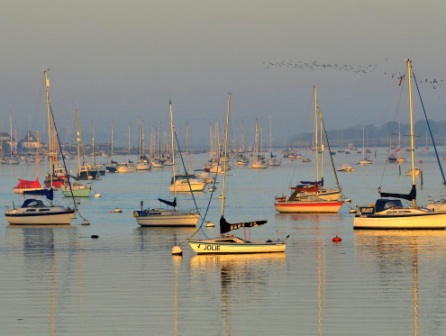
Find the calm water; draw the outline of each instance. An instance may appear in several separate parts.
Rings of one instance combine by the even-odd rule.
[[[157,206],[156,197],[167,197],[167,184],[170,179],[170,169],[123,175],[108,175],[93,184],[94,193],[100,193],[102,197],[82,200],[80,206],[81,215],[92,223],[83,227],[79,215],[70,227],[20,228],[10,227],[4,218],[0,230],[0,321],[1,335],[301,335],[446,335],[446,232],[422,231],[354,232],[352,228],[353,216],[346,205],[335,215],[282,215],[274,212],[273,196],[289,192],[288,186],[300,179],[313,179],[313,163],[284,160],[281,167],[259,171],[233,166],[230,178],[226,215],[229,221],[241,219],[268,219],[268,224],[252,232],[253,238],[261,239],[289,235],[287,254],[239,256],[196,256],[185,243],[183,257],[170,255],[173,245],[183,241],[196,229],[170,229],[140,228],[132,216],[140,201]],[[384,149],[380,149],[373,165],[366,167],[355,166],[356,173],[338,173],[346,197],[352,198],[352,205],[374,203],[382,176],[385,157]],[[19,178],[33,178],[34,167],[0,166],[0,195],[5,206],[22,201],[11,190]],[[419,190],[419,201],[424,204],[429,196],[439,196],[441,182],[438,168],[434,163],[432,154],[420,154],[424,168],[423,190]],[[388,177],[383,180],[383,189],[410,191],[410,177],[398,176],[398,165],[387,166]],[[218,223],[221,201],[216,197],[211,203],[208,219]],[[339,155],[334,157],[338,167],[343,163],[355,164],[360,158],[359,154]],[[208,192],[197,195],[197,203],[204,210],[210,196]],[[325,178],[327,185],[334,185],[333,175],[326,159]],[[207,159],[205,155],[193,156],[193,165],[198,167]],[[219,232],[217,228],[203,228],[207,235],[214,236]],[[180,204],[186,208],[194,205],[180,198]],[[331,239],[338,234],[343,242],[336,244]],[[122,209],[122,214],[112,213],[116,206]],[[90,239],[91,234],[98,234],[100,239]],[[410,168],[406,162],[403,172]]]

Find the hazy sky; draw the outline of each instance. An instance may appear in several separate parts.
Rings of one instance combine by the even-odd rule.
[[[163,1],[104,0],[48,1],[0,0],[0,32],[2,48],[0,67],[0,115],[3,130],[9,130],[9,115],[11,110],[15,127],[34,130],[42,122],[43,68],[49,68],[51,102],[59,129],[74,128],[74,109],[78,106],[85,136],[89,137],[92,124],[98,141],[107,140],[113,123],[115,127],[115,141],[126,145],[129,122],[132,129],[132,140],[136,143],[138,120],[143,118],[147,137],[151,128],[168,128],[168,101],[172,98],[176,128],[181,137],[188,121],[191,143],[209,144],[209,125],[218,119],[223,125],[227,92],[232,91],[232,112],[234,128],[244,122],[246,142],[252,142],[256,118],[262,121],[264,139],[269,136],[269,115],[272,114],[273,136],[276,142],[286,141],[295,134],[312,129],[312,86],[317,85],[319,102],[328,130],[366,124],[380,125],[385,122],[394,120],[399,91],[397,75],[405,70],[404,58],[411,57],[417,79],[425,81],[420,87],[429,117],[434,120],[445,120],[446,71],[445,66],[446,45],[444,37],[446,1],[384,0],[365,1],[353,0],[288,0]],[[436,78],[436,85],[428,83]]]

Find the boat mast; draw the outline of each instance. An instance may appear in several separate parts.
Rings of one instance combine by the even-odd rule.
[[[411,165],[412,175],[411,173],[412,181],[412,187],[414,188],[416,187],[415,172],[415,152],[414,147],[415,149],[414,138],[414,128],[413,117],[412,94],[412,83],[411,78],[412,76],[411,71],[412,69],[411,64],[411,60],[407,59],[407,67],[408,83],[409,105],[410,127],[410,132],[411,154]],[[412,206],[416,207],[416,199],[412,199]]]
[[[171,100],[169,100],[170,121],[171,135],[171,140],[172,160],[172,179],[174,191],[174,200],[176,200],[176,177],[175,170],[176,172],[175,163],[175,156],[174,145],[175,147],[174,140],[174,132],[175,132],[173,120],[173,116],[172,105]]]
[[[114,124],[112,124],[111,133],[111,146],[110,157],[114,156],[113,155],[114,147]]]
[[[13,145],[12,128],[12,112],[10,108],[10,151],[11,161],[9,162],[12,162],[12,158],[14,157]]]
[[[45,70],[44,71],[45,86],[46,94],[47,115],[48,129],[48,141],[49,151],[48,156],[49,154],[50,180],[50,186],[52,189],[53,185],[53,176],[55,148],[54,147],[53,130],[51,120],[51,116],[49,98],[49,92],[50,82],[48,78],[48,73],[49,69]]]
[[[131,146],[130,148],[131,144],[130,142],[131,126],[129,122],[128,129],[128,160],[130,160],[130,152]]]
[[[245,152],[245,142],[244,125],[244,121],[242,121],[242,132],[241,137],[242,135],[241,142],[241,151],[243,154],[244,156]]]
[[[35,163],[36,165],[36,176],[37,178],[39,174],[40,158],[40,135],[38,129],[36,132],[36,137],[37,143]]]
[[[317,111],[320,124],[320,138],[319,145],[320,143],[321,162],[321,180],[323,180],[324,176],[324,148],[323,135],[325,131],[323,120],[322,113],[318,107]],[[330,149],[331,148],[327,149],[330,150]]]
[[[270,156],[271,160],[273,158],[272,155],[272,116],[270,112],[270,127],[269,131],[270,143]]]
[[[222,194],[221,213],[221,217],[225,216],[224,215],[225,201],[226,196],[227,172],[227,162],[226,158],[227,152],[228,138],[228,134],[230,115],[230,110],[231,92],[228,93],[227,104],[227,113],[226,122],[225,133],[224,150],[224,154],[223,171],[224,177],[222,189]]]
[[[78,176],[80,176],[81,163],[80,160],[80,150],[82,138],[81,137],[81,133],[79,117],[78,109],[76,106],[75,115],[76,121],[75,119],[76,125],[76,133],[77,153],[77,168]]]
[[[96,169],[95,152],[95,144],[94,131],[94,127],[92,122],[92,132],[91,130],[92,138],[92,146],[93,162],[93,168]]]
[[[314,96],[314,104],[315,124],[314,122],[315,128],[314,132],[315,136],[315,154],[316,174],[316,182],[317,184],[319,179],[318,166],[318,154],[319,150],[318,141],[318,123],[317,108],[318,110],[317,103],[317,90],[316,86],[313,86]]]

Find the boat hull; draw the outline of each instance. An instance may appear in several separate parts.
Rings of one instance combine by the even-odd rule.
[[[266,253],[281,253],[285,252],[286,248],[286,242],[256,242],[234,243],[214,242],[211,240],[189,240],[188,242],[193,250],[198,254],[243,254]]]
[[[283,202],[275,202],[274,206],[276,211],[280,213],[337,213],[343,205],[343,201],[287,201]]]
[[[441,213],[420,209],[410,209],[406,209],[406,214],[401,214],[403,213],[393,215],[389,214],[385,214],[381,215],[377,214],[369,215],[356,215],[354,219],[353,226],[354,229],[416,229],[431,230],[435,229],[442,230],[446,229],[446,213]]]
[[[119,173],[123,174],[124,173],[131,173],[136,171],[136,168],[133,166],[118,166],[116,172]]]
[[[199,219],[199,213],[183,213],[178,211],[160,210],[153,209],[147,212],[134,211],[134,216],[138,224],[143,227],[195,227]]]
[[[186,180],[182,181],[176,181],[175,185],[171,184],[170,186],[169,184],[169,191],[172,192],[191,192],[203,191],[206,186],[205,182],[194,181],[194,182],[190,181],[190,187],[188,181]]]
[[[89,197],[90,195],[91,190],[90,188],[87,188],[83,189],[74,189],[72,192],[74,197]],[[66,197],[72,197],[71,191],[69,190],[62,190],[63,196]]]
[[[9,210],[4,214],[9,224],[14,225],[69,225],[73,219],[76,211],[73,209],[68,210],[63,207],[55,207],[49,211],[46,210],[49,208],[42,208],[46,211],[43,213],[36,212],[31,214],[30,213],[26,213],[20,209],[15,209]]]
[[[35,191],[42,190],[45,188],[41,187],[38,187],[34,188],[13,188],[13,191],[18,194],[22,194],[26,191]]]

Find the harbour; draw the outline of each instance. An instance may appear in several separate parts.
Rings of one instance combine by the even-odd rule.
[[[289,193],[289,186],[314,176],[314,165],[297,160],[283,159],[281,166],[258,170],[233,165],[229,177],[226,218],[264,219],[269,222],[253,231],[253,238],[260,239],[289,235],[286,253],[242,255],[196,255],[185,242],[197,228],[142,228],[131,214],[143,201],[148,206],[157,206],[157,197],[168,192],[171,168],[124,174],[106,174],[101,180],[92,182],[92,197],[79,200],[79,213],[70,226],[19,227],[8,225],[4,218],[0,227],[0,290],[2,301],[0,319],[4,335],[138,335],[147,334],[170,335],[259,335],[278,334],[327,335],[374,335],[381,334],[404,335],[441,335],[445,333],[445,278],[446,230],[353,230],[353,216],[349,211],[357,205],[367,205],[378,197],[377,189],[386,167],[386,187],[407,192],[407,163],[402,166],[402,174],[398,175],[398,165],[386,163],[386,148],[378,148],[372,164],[365,166],[355,165],[361,154],[340,154],[333,156],[336,167],[348,163],[355,167],[355,173],[338,173],[343,194],[352,200],[334,214],[279,214],[274,209],[274,196]],[[418,204],[426,204],[428,197],[439,197],[441,182],[435,155],[417,151],[417,157],[422,163],[424,176],[417,178]],[[18,179],[34,170],[22,165],[0,165],[0,192],[4,207],[23,202],[23,196],[11,192]],[[217,184],[206,220],[214,222],[216,227],[202,227],[207,236],[218,236],[221,185]],[[194,193],[201,212],[206,208],[211,192]],[[326,185],[334,184],[328,160],[324,164]],[[171,256],[172,246],[182,244],[184,251],[182,256]],[[192,155],[196,166],[207,160],[207,154]],[[194,206],[185,195],[178,195],[184,207]],[[82,225],[82,217],[88,219],[90,225]],[[333,237],[340,237],[341,241],[333,241]]]

